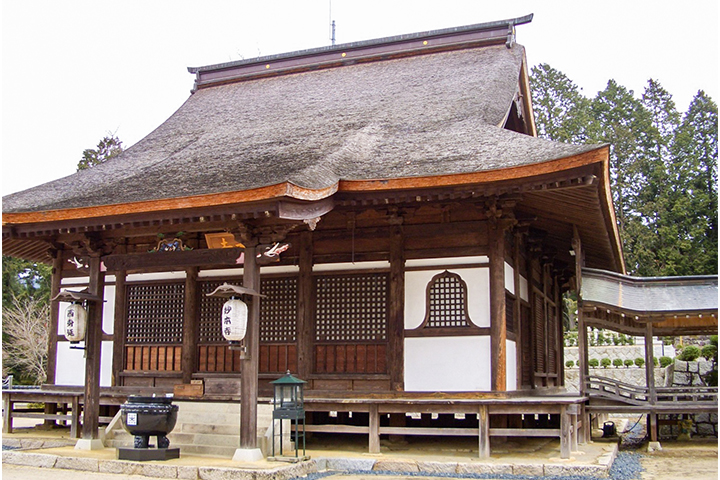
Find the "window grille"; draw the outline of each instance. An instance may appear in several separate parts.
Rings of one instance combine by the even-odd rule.
[[[262,279],[261,290],[266,297],[261,299],[260,326],[260,343],[294,343],[296,339],[297,300],[298,284],[296,277],[273,277]]]
[[[184,283],[162,283],[158,284],[131,284],[127,286],[127,323],[126,344],[167,344],[182,343],[184,304]]]
[[[226,282],[241,285],[243,280],[233,279],[231,280],[214,280],[201,282],[200,289],[201,294],[198,333],[198,343],[203,344],[211,344],[226,343],[221,331],[220,324],[220,314],[223,305],[227,299],[220,297],[208,297],[207,294],[211,293],[219,286]]]
[[[271,277],[261,279],[261,292],[265,295],[260,302],[260,343],[292,343],[296,342],[297,306],[297,277]],[[226,298],[205,296],[224,283],[242,285],[242,279],[235,278],[231,280],[217,280],[202,282],[201,289],[199,331],[199,344],[219,344],[226,343],[220,329],[220,313]]]
[[[429,328],[466,327],[472,326],[467,311],[467,286],[458,274],[446,271],[435,276],[428,285],[427,296],[427,312],[424,327]]]
[[[316,277],[317,306],[316,315],[316,341],[325,342],[366,342],[387,341],[388,291],[388,275],[385,273],[375,274],[341,275]]]

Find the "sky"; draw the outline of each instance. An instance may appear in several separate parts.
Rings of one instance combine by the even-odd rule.
[[[611,78],[640,96],[649,78],[657,80],[673,97],[679,111],[684,113],[695,94],[702,89],[718,103],[718,0],[607,0],[602,2],[575,0],[512,1],[460,0],[274,0],[270,1],[172,0],[0,0],[1,50],[0,74],[2,78],[0,146],[3,196],[74,173],[85,149],[95,148],[100,139],[111,133],[121,138],[125,149],[136,143],[171,116],[190,95],[194,78],[187,68],[330,45],[330,21],[335,19],[337,44],[520,17],[533,12],[533,22],[517,27],[517,42],[525,46],[529,66],[546,63],[565,74],[591,99]]]

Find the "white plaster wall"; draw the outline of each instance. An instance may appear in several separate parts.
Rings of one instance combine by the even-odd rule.
[[[504,264],[504,277],[505,287],[511,294],[515,294],[514,270],[514,268],[506,262]]]
[[[126,282],[148,281],[159,280],[183,280],[187,277],[185,271],[178,271],[176,272],[162,272],[150,273],[128,274],[126,277]]]
[[[489,264],[489,256],[469,256],[467,257],[446,257],[438,258],[416,259],[412,259],[406,260],[405,267],[407,268],[422,267],[431,267],[457,265],[466,265]]]
[[[85,370],[85,350],[73,349],[70,348],[70,342],[65,341],[58,342],[56,359],[57,363],[57,368],[55,384],[59,385],[78,386],[84,386]],[[109,341],[103,341],[101,348],[101,361],[100,386],[111,386],[112,358],[113,342]],[[78,345],[84,346],[82,342]]]
[[[459,275],[466,282],[468,289],[468,313],[473,324],[480,327],[490,327],[490,319],[489,269],[484,267],[451,270],[451,272]],[[405,273],[405,329],[414,329],[421,325],[425,317],[426,301],[426,288],[432,277],[442,272],[444,270],[428,270],[424,271],[410,271]]]
[[[110,286],[105,286],[104,291],[103,316],[102,328],[104,333],[110,334],[114,334],[114,323],[115,301],[115,293],[116,289],[114,285],[108,285]]]
[[[517,389],[517,360],[516,341],[506,340],[506,390],[513,391]]]
[[[521,276],[520,276],[519,280],[520,298],[525,301],[528,302],[530,301],[529,294],[529,290],[528,281],[525,277]]]
[[[490,336],[464,336],[462,337],[434,337],[406,338],[404,355],[405,367],[405,390],[424,392],[447,391],[489,391],[491,383],[490,372]]]
[[[317,264],[313,265],[312,270],[314,272],[348,271],[356,270],[375,269],[389,269],[390,265],[389,261],[367,261],[369,262],[341,263]]]

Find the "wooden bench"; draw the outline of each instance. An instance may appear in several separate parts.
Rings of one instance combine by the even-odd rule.
[[[84,402],[84,387],[76,386],[50,385],[44,385],[38,389],[3,388],[2,392],[4,419],[2,432],[8,434],[13,432],[13,418],[34,418],[42,420],[62,421],[70,424],[70,437],[79,439],[81,409]],[[155,389],[145,389],[134,387],[102,387],[100,393],[100,405],[111,405],[118,406],[125,402],[129,395],[150,395],[165,392],[160,392]],[[55,413],[33,411],[22,408],[16,408],[15,404],[39,403],[56,405]],[[113,417],[99,416],[99,422],[106,423],[112,422]]]

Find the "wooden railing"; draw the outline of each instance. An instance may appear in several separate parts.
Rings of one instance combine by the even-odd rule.
[[[588,376],[586,383],[586,392],[592,397],[599,397],[617,401],[632,405],[647,405],[650,401],[650,392],[647,387],[632,385],[604,377],[596,376]],[[700,406],[709,405],[717,405],[718,399],[718,387],[692,386],[694,387],[656,387],[656,405],[666,404],[689,403]]]
[[[586,384],[586,392],[592,396],[597,396],[635,405],[645,405],[649,400],[649,393],[647,387],[642,387],[628,384],[615,380],[604,377],[596,376],[588,376]]]

